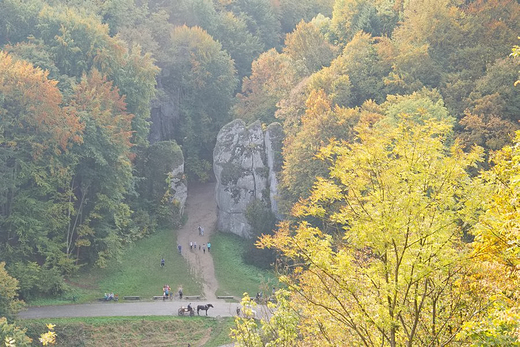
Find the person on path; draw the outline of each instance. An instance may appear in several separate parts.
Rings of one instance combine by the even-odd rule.
[[[212,243],[208,242],[207,245],[208,252],[210,252],[211,244]]]
[[[198,226],[198,229],[199,235],[202,235],[202,227],[200,226]]]
[[[182,247],[179,243],[178,246],[177,246],[179,254],[181,253]]]
[[[169,294],[168,290],[168,286],[166,283],[163,287],[163,300],[164,302],[167,296],[168,298]]]
[[[165,265],[165,261],[163,257],[161,260],[161,267],[164,267]]]
[[[202,248],[203,250],[204,255],[205,254],[206,248],[204,243]]]
[[[194,244],[194,250],[198,249],[197,248],[197,244],[195,240],[193,246]]]
[[[204,236],[204,228],[201,228],[201,236]]]
[[[183,294],[182,287],[180,287],[178,291],[180,299],[182,300]]]
[[[193,243],[191,240],[190,245],[190,250],[194,249],[193,248]]]

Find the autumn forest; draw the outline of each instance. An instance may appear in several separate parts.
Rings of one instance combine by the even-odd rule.
[[[261,324],[247,317],[238,319],[232,333],[239,346],[520,346],[520,132],[520,40],[520,2],[509,0],[1,0],[0,5],[0,295],[0,316],[13,317],[20,299],[59,294],[65,278],[83,268],[107,266],[128,245],[163,226],[182,223],[178,206],[168,198],[168,166],[183,155],[187,182],[211,180],[213,150],[219,129],[233,119],[282,124],[284,132],[279,202],[284,216],[275,229],[261,231],[256,247],[272,250],[277,257],[276,271],[284,288],[277,292],[277,310],[272,319]],[[169,115],[156,111],[168,106]]]

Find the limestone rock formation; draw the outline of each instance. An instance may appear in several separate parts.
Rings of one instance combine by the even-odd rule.
[[[279,221],[282,218],[278,208],[278,180],[277,176],[281,171],[283,162],[282,151],[282,147],[284,136],[283,129],[280,123],[272,123],[267,128],[265,135],[265,146],[267,161],[267,165],[269,170],[268,181],[270,202],[271,210]]]
[[[251,237],[251,228],[247,221],[245,213],[248,205],[255,200],[263,201],[266,205],[276,209],[276,201],[277,183],[276,174],[280,167],[282,132],[281,126],[274,124],[270,126],[265,134],[259,121],[256,121],[247,128],[243,120],[234,120],[223,127],[219,132],[213,155],[215,176],[217,181],[216,188],[216,197],[218,209],[218,215],[217,226],[219,230],[233,233],[246,238]]]
[[[184,160],[177,167],[173,168],[170,174],[170,185],[172,192],[172,199],[174,203],[178,206],[180,216],[184,215],[184,211],[188,194],[187,185],[184,172]]]

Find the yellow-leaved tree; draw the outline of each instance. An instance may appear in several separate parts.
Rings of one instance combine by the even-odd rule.
[[[520,294],[518,290],[520,286],[520,133],[518,131],[513,145],[505,147],[494,155],[491,169],[482,175],[489,192],[485,200],[484,212],[472,232],[475,236],[472,255],[474,267],[474,273],[469,283],[475,296],[480,295],[488,298],[487,309],[477,315],[465,324],[463,332],[458,336],[462,339],[470,339],[475,346],[520,346]]]
[[[430,117],[425,109],[412,116],[400,113],[394,122],[362,122],[355,128],[356,138],[351,143],[333,142],[322,149],[320,157],[330,163],[329,177],[318,178],[310,196],[296,204],[292,212],[295,222],[283,222],[277,235],[264,237],[260,246],[278,249],[286,261],[286,272],[281,278],[291,293],[290,304],[286,309],[288,314],[298,312],[299,318],[297,345],[337,346],[441,346],[453,342],[463,323],[481,309],[482,301],[468,297],[461,289],[468,274],[468,246],[463,241],[463,232],[468,223],[473,221],[479,204],[475,200],[477,182],[470,177],[467,170],[480,160],[482,152],[478,147],[466,153],[452,138],[451,121]]]

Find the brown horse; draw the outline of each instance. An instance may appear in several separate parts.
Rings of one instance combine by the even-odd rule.
[[[213,308],[214,306],[211,304],[208,304],[204,305],[198,305],[197,308],[197,314],[200,315],[199,313],[201,309],[202,310],[206,311],[206,315],[207,317],[207,312],[209,308]]]

